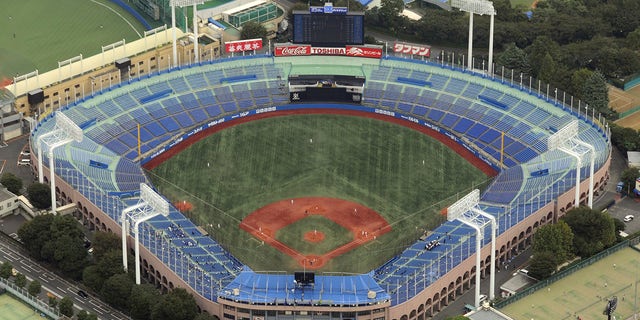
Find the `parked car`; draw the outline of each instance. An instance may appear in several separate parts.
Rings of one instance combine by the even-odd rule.
[[[85,299],[89,298],[88,297],[88,294],[82,290],[79,290],[77,293],[79,296]]]
[[[628,215],[624,217],[623,221],[625,222],[629,222],[633,220],[634,219],[634,215]]]

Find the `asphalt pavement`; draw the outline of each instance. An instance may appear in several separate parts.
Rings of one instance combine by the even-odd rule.
[[[42,266],[38,263],[30,258],[23,248],[17,242],[3,234],[0,237],[0,262],[9,261],[17,271],[25,275],[29,281],[36,279],[42,284],[42,292],[39,297],[43,301],[48,302],[47,291],[60,299],[65,296],[69,297],[73,300],[76,311],[83,310],[97,315],[99,319],[110,320],[121,320],[130,318],[121,312],[111,307],[96,297],[90,296],[83,298],[78,295],[78,291],[83,289],[80,284],[66,280]]]

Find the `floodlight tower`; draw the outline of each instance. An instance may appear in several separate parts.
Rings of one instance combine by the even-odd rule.
[[[480,307],[480,289],[481,247],[483,235],[483,230],[486,226],[488,222],[478,217],[487,217],[492,225],[491,268],[489,296],[492,300],[495,296],[495,243],[496,227],[495,218],[484,212],[478,208],[479,198],[480,193],[477,188],[447,208],[447,220],[452,221],[457,219],[476,230],[476,251],[475,298],[475,306]]]
[[[43,183],[43,144],[47,145],[48,149],[50,180],[52,213],[56,214],[55,182],[55,174],[54,149],[74,141],[81,142],[83,139],[83,132],[77,125],[60,111],[56,111],[54,115],[56,122],[54,130],[39,136],[36,141],[36,147],[38,159],[38,178],[40,183]]]
[[[150,187],[142,182],[140,185],[140,199],[138,204],[124,209],[122,213],[122,222],[123,260],[124,269],[127,270],[127,250],[126,239],[129,234],[127,225],[128,223],[127,214],[130,218],[134,223],[135,247],[135,254],[136,284],[141,284],[141,278],[139,245],[139,225],[148,220],[159,215],[168,216],[169,212],[169,205],[167,201]]]
[[[491,1],[484,0],[451,0],[451,6],[457,8],[461,11],[468,12],[469,14],[469,29],[468,52],[468,66],[471,70],[473,68],[472,63],[473,32],[473,18],[474,14],[484,15],[485,14],[490,15],[489,50],[488,73],[492,75],[493,69],[493,45],[494,19],[496,12]]]
[[[170,0],[171,12],[173,39],[173,62],[175,66],[177,63],[177,46],[175,18],[175,7],[185,7],[191,5],[193,6],[193,22],[194,44],[194,52],[195,58],[194,62],[199,62],[198,43],[197,13],[197,5],[204,3],[204,0]]]
[[[556,149],[560,150],[576,158],[577,162],[576,173],[575,200],[575,206],[578,207],[580,199],[580,170],[582,166],[582,158],[588,153],[590,153],[590,172],[589,187],[588,204],[589,208],[592,208],[593,202],[594,182],[595,148],[591,145],[577,138],[579,128],[578,125],[578,120],[573,120],[548,138],[547,143],[549,150]]]

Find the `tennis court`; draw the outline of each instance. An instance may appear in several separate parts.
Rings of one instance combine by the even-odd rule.
[[[607,300],[614,296],[618,298],[617,307],[613,314],[618,319],[627,319],[633,315],[636,298],[636,292],[634,283],[637,283],[640,269],[640,252],[631,248],[625,248],[546,287],[516,302],[510,304],[500,310],[514,319],[575,319],[579,317],[583,319],[605,319],[603,312],[607,304]]]
[[[43,319],[37,311],[29,306],[23,303],[19,300],[13,297],[8,294],[2,294],[0,297],[0,317],[4,320],[28,320]]]
[[[59,62],[82,54],[85,58],[101,52],[101,47],[124,39],[129,42],[140,38],[145,28],[132,16],[123,9],[108,0],[90,0],[86,1],[68,0],[49,1],[45,0],[33,0],[29,1],[0,1],[0,62],[0,80],[31,72],[37,69],[41,73],[57,68]]]

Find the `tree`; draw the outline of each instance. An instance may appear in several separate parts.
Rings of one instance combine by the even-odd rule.
[[[537,75],[538,79],[546,83],[551,83],[554,77],[557,68],[556,64],[551,55],[548,52],[544,57],[541,64]]]
[[[134,285],[131,291],[129,315],[135,320],[146,320],[151,318],[151,314],[152,308],[158,300],[160,296],[160,292],[153,285],[149,284]]]
[[[29,200],[33,206],[39,209],[46,209],[51,207],[51,198],[50,189],[49,185],[37,182],[30,185],[27,189],[27,196]]]
[[[240,35],[241,39],[266,39],[267,31],[265,27],[261,24],[257,22],[251,21],[242,25],[242,29]]]
[[[33,296],[36,296],[41,293],[41,283],[37,280],[33,280],[29,285],[27,291],[28,289],[28,293]]]
[[[64,316],[72,317],[74,313],[73,306],[73,300],[67,296],[66,296],[62,298],[58,304],[58,307],[61,314],[66,315]]]
[[[131,294],[132,288],[134,284],[130,277],[126,274],[117,274],[112,276],[105,281],[101,291],[101,295],[105,301],[112,305],[125,310],[129,309],[129,305]]]
[[[151,320],[162,320],[166,319],[179,320],[191,320],[196,316],[197,310],[197,306],[194,298],[185,290],[181,288],[176,288],[162,297],[158,303],[153,307],[151,315]]]
[[[614,113],[609,108],[609,104],[608,89],[605,77],[602,73],[595,71],[587,80],[584,84],[582,92],[582,96],[591,109],[595,108],[596,111],[605,115],[609,115]]]
[[[509,69],[512,69],[514,73],[514,79],[519,79],[520,73],[524,73],[526,74],[530,72],[530,66],[527,60],[527,57],[524,51],[516,46],[515,43],[511,43],[506,46],[504,51],[497,57],[496,62],[499,65]]]
[[[54,241],[55,243],[54,260],[61,271],[67,275],[72,277],[75,279],[80,279],[84,268],[88,262],[87,258],[88,254],[84,247],[84,244],[82,240],[78,238],[73,238],[68,235],[62,235]]]
[[[51,295],[49,295],[48,298],[48,305],[53,308],[57,306],[58,302],[57,298],[55,296]]]
[[[27,282],[26,276],[24,274],[20,273],[18,273],[15,277],[15,285],[21,288],[24,288]]]
[[[193,319],[196,320],[217,320],[217,317],[204,313],[200,313]],[[469,318],[464,318],[467,319]]]
[[[635,187],[636,181],[640,176],[640,171],[638,168],[634,167],[630,167],[623,170],[623,171],[621,175],[621,180],[624,184],[624,189],[629,195],[632,194],[633,190]]]
[[[102,258],[108,251],[115,250],[121,250],[121,241],[120,237],[116,234],[111,232],[104,232],[98,231],[94,233],[93,242],[93,257],[96,261],[100,261]],[[121,252],[119,251],[117,252],[121,257]]]
[[[3,262],[0,266],[0,278],[7,279],[12,275],[13,266],[12,265],[10,262],[6,261],[7,262]]]
[[[0,179],[0,184],[1,184],[7,188],[7,190],[16,195],[20,195],[23,184],[22,180],[12,173],[9,172],[5,172]]]
[[[379,13],[382,19],[385,19],[386,23],[384,25],[392,27],[397,21],[401,14],[404,9],[404,0],[382,0],[380,6]]]
[[[534,255],[530,262],[529,269],[529,275],[534,278],[541,280],[547,278],[556,271],[557,265],[555,262],[556,258],[554,257],[553,253],[549,252],[541,252]]]
[[[38,216],[22,225],[18,230],[18,234],[22,241],[25,247],[29,252],[31,256],[38,260],[42,260],[42,251],[46,244],[51,241],[50,229],[54,216],[49,214]]]
[[[600,251],[614,244],[616,239],[614,221],[608,214],[583,206],[571,209],[562,219],[571,227],[574,235],[573,245],[575,254],[583,258],[587,258]]]
[[[544,252],[550,253],[553,258],[553,262],[557,265],[567,260],[572,256],[573,248],[573,234],[571,229],[567,223],[563,221],[560,221],[555,224],[550,224],[542,226],[535,232],[533,240],[533,249],[534,257]]]
[[[90,288],[96,292],[100,292],[104,283],[106,279],[99,271],[97,266],[91,265],[84,268],[82,278],[83,284]]]

